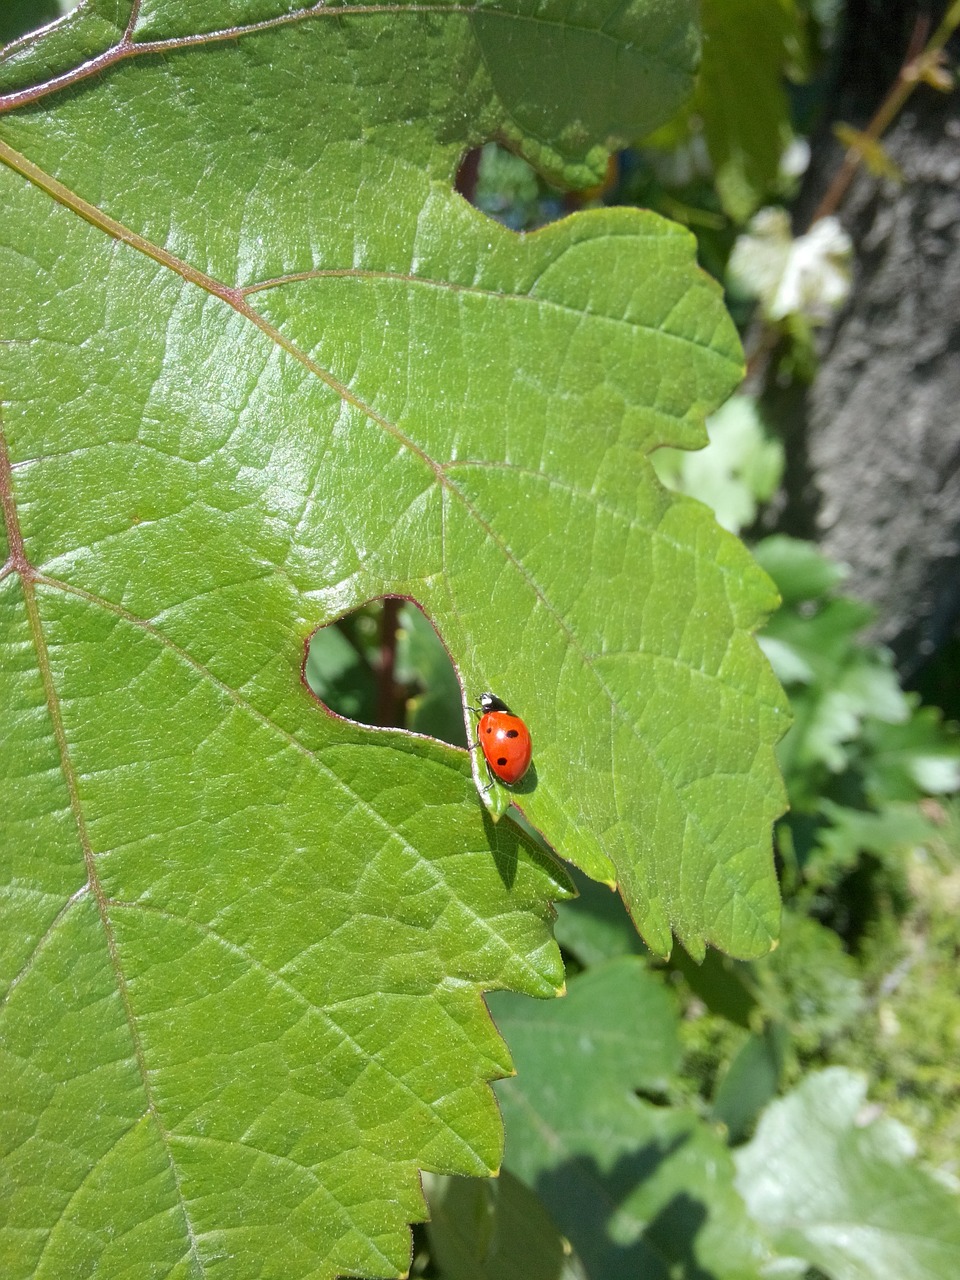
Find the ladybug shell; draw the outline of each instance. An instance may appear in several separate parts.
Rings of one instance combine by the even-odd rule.
[[[530,765],[532,753],[531,737],[526,725],[522,719],[506,710],[495,709],[485,711],[478,722],[478,739],[490,771],[502,782],[510,786],[520,781]]]

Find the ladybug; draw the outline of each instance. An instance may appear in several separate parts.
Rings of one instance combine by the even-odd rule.
[[[483,693],[480,698],[480,717],[477,729],[478,741],[490,772],[505,785],[514,785],[523,778],[531,762],[532,746],[529,730],[521,718],[513,714],[504,702],[490,693]]]

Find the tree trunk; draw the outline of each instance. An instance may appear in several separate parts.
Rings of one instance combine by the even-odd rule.
[[[805,535],[814,531],[825,551],[850,566],[849,589],[879,608],[876,636],[892,646],[902,674],[909,679],[955,633],[960,616],[960,91],[945,95],[920,84],[883,142],[904,176],[902,185],[860,172],[839,211],[856,249],[851,302],[822,337],[820,370],[799,401],[788,436],[789,465],[783,527]],[[894,80],[926,7],[903,0],[851,0],[834,101],[829,118],[864,127]],[[843,157],[827,128],[814,146],[814,160],[801,198],[798,226],[804,227]],[[940,3],[929,15],[928,33],[934,29],[946,6]]]

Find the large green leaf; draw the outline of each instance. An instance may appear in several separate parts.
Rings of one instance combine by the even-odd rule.
[[[539,1006],[505,993],[490,998],[491,1008],[510,1045],[519,1076],[496,1087],[507,1127],[506,1165],[536,1189],[558,1226],[570,1239],[592,1280],[667,1280],[676,1275],[709,1275],[716,1280],[758,1280],[767,1254],[734,1187],[732,1160],[719,1136],[689,1110],[647,1102],[635,1093],[664,1094],[680,1060],[675,1011],[665,987],[637,958],[627,957],[601,965],[570,981],[567,999]]]
[[[417,1167],[479,1174],[498,1164],[501,1127],[485,1081],[510,1069],[479,995],[499,986],[547,996],[563,978],[545,923],[567,880],[506,823],[495,825],[478,801],[466,753],[399,732],[375,732],[321,713],[301,678],[304,644],[317,625],[386,592],[417,598],[436,622],[470,696],[490,686],[526,716],[535,738],[535,768],[515,798],[555,847],[595,877],[618,881],[644,936],[665,952],[672,927],[695,956],[709,940],[743,956],[764,951],[778,923],[768,825],[783,804],[772,755],[785,704],[749,632],[775,599],[768,582],[705,509],[661,490],[645,457],[658,443],[700,444],[703,419],[739,378],[740,351],[717,288],[697,271],[688,234],[636,210],[603,210],[519,239],[468,207],[450,188],[462,148],[499,132],[575,179],[619,129],[671,110],[691,72],[697,45],[685,3],[507,3],[296,10],[274,0],[130,4],[96,0],[0,63],[0,288],[5,562],[0,577],[3,665],[5,1095],[13,1104],[5,1269],[11,1275],[117,1274],[234,1275],[398,1274],[408,1262],[406,1222],[423,1214]],[[546,41],[537,83],[544,114],[516,95],[533,30]],[[625,78],[604,107],[583,111],[580,89],[623,68]]]
[[[752,1142],[737,1154],[738,1184],[755,1219],[764,1224],[782,1253],[803,1259],[834,1280],[945,1280],[956,1275],[960,1249],[960,1198],[910,1162],[914,1147],[906,1131],[893,1121],[865,1116],[866,1084],[863,1077],[838,1067],[808,1078],[792,1094],[769,1107]]]

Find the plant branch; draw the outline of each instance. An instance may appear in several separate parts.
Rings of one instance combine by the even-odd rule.
[[[933,75],[940,66],[943,48],[960,23],[960,0],[954,0],[933,36],[923,45],[929,26],[929,18],[925,15],[918,16],[905,58],[896,79],[862,135],[866,142],[878,142],[905,104],[920,80]],[[857,145],[848,148],[843,162],[811,219],[811,225],[836,211],[843,199],[864,157],[864,147]]]
[[[380,624],[381,630],[380,658],[376,670],[377,692],[377,707],[376,724],[387,727],[398,727],[403,723],[399,715],[401,697],[396,682],[395,673],[397,650],[397,637],[401,601],[395,597],[387,597],[383,600]]]

